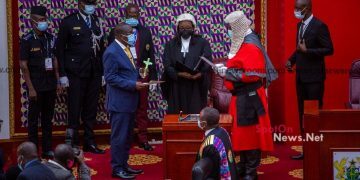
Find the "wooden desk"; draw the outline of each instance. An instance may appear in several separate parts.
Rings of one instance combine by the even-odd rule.
[[[323,136],[323,141],[317,142],[304,142],[303,150],[304,152],[304,179],[309,180],[329,179],[334,179],[333,170],[333,152],[337,151],[341,151],[345,152],[350,151],[360,151],[360,110],[341,109],[317,110],[316,106],[317,102],[315,101],[310,101],[305,103],[304,123],[305,133],[312,133]]]
[[[191,179],[191,170],[196,158],[197,153],[203,139],[204,135],[204,131],[198,128],[197,122],[178,122],[179,115],[166,115],[164,119],[162,127],[163,131],[164,157],[164,171],[165,169],[164,177],[165,179],[180,180],[184,180]],[[230,132],[232,124],[232,117],[229,115],[220,115],[220,123],[223,128]]]

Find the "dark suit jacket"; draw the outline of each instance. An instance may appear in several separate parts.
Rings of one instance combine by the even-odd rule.
[[[332,42],[329,31],[327,25],[315,17],[313,17],[304,33],[303,39],[304,39],[307,48],[307,52],[305,53],[295,51],[289,59],[292,64],[296,64],[297,74],[297,80],[299,80],[306,83],[311,82],[321,82],[326,79],[325,64],[325,56],[332,55],[334,51]],[[299,22],[297,26],[296,45],[298,45],[299,41],[299,34],[301,22]]]
[[[136,63],[138,68],[143,67],[144,67],[144,65],[143,61],[146,61],[149,57],[153,65],[149,66],[149,79],[152,80],[157,80],[157,76],[155,60],[154,49],[154,45],[152,40],[152,36],[150,30],[144,26],[143,26],[139,24],[136,28],[138,32],[137,37],[136,47],[136,51],[138,58]],[[108,42],[110,44],[114,41],[115,37],[114,36],[114,29],[112,29],[109,35]]]
[[[56,179],[56,178],[53,172],[47,167],[38,160],[37,160],[28,165],[20,174],[17,179],[18,180],[52,180]]]
[[[85,21],[78,11],[75,13],[71,14],[63,19],[59,27],[59,30],[56,48],[59,65],[60,76],[70,75],[74,76],[89,77],[92,71],[95,76],[103,76],[103,71],[101,57],[104,50],[104,37],[99,41],[100,48],[95,55],[93,48],[92,38],[92,33],[99,35],[101,34],[101,29],[98,17],[94,15],[91,15],[91,29],[87,26]]]
[[[135,112],[137,108],[139,99],[139,94],[136,88],[136,82],[139,76],[137,69],[133,66],[128,57],[122,48],[116,41],[109,45],[104,54],[103,57],[104,75],[107,86],[106,97],[106,107],[108,111],[127,113],[131,112]]]

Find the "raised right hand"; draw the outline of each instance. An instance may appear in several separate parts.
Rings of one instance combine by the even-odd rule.
[[[67,77],[68,76],[62,76],[64,77],[60,77],[59,81],[60,79],[60,83],[63,88],[68,87],[69,87],[69,81]]]

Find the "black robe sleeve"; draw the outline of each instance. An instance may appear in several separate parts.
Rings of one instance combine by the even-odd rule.
[[[220,179],[220,157],[219,153],[215,147],[211,145],[207,145],[203,150],[202,154],[202,158],[210,158],[213,164],[213,168],[208,179]]]
[[[175,70],[175,66],[171,61],[171,57],[170,59],[171,53],[171,44],[170,42],[166,44],[165,47],[163,58],[164,69],[164,73],[167,79],[168,80],[172,80],[176,81],[178,77],[177,73],[178,73],[176,69]]]

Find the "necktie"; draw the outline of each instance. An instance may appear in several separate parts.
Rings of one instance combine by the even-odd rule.
[[[89,28],[91,28],[91,22],[89,16],[86,16],[86,23]]]
[[[125,50],[125,52],[129,59],[131,63],[134,67],[135,69],[135,65],[133,57],[129,48],[130,47],[126,47]]]
[[[304,29],[304,25],[306,25],[302,22],[300,27],[299,40],[302,41],[303,37]]]

